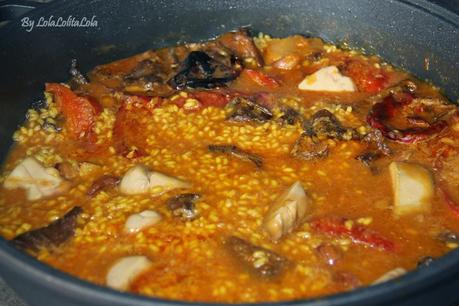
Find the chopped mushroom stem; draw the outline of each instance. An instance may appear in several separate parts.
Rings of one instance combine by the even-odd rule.
[[[110,287],[114,289],[121,290],[128,290],[130,285],[133,281],[150,267],[151,267],[152,263],[147,257],[143,256],[128,256],[120,259],[112,266],[107,274],[106,279],[106,284]]]
[[[329,66],[320,69],[314,73],[305,77],[305,78],[298,86],[299,90],[319,91],[342,92],[352,92],[356,91],[356,87],[354,83],[351,78],[342,75],[336,66]]]
[[[124,227],[127,232],[132,233],[138,232],[146,228],[156,224],[160,222],[162,218],[160,214],[155,211],[151,210],[146,210],[136,214],[130,215],[127,219]]]
[[[268,277],[272,277],[280,275],[289,265],[289,261],[280,255],[270,250],[254,245],[247,241],[235,236],[230,236],[225,242],[225,244],[231,253],[245,268],[256,276],[265,278]]]
[[[272,240],[277,241],[302,223],[307,212],[310,208],[311,202],[310,198],[306,194],[300,182],[296,182],[285,191],[270,207],[263,220],[263,227],[265,231]]]
[[[53,168],[44,168],[34,157],[28,157],[17,165],[14,169],[7,177],[4,182],[4,187],[7,189],[21,188],[26,190],[28,200],[36,200],[59,193],[65,190],[67,186],[63,181],[59,174],[57,169]]]
[[[142,165],[136,165],[127,171],[120,182],[120,191],[125,194],[138,194],[149,193],[160,194],[173,189],[190,187],[190,183],[155,171],[151,171],[146,167]]]
[[[434,189],[433,180],[431,174],[427,169],[420,165],[404,162],[392,162],[389,167],[391,177],[394,196],[394,211],[397,215],[401,215],[409,213],[416,213],[429,212],[431,209],[431,204],[434,194]]]
[[[229,121],[240,122],[248,122],[253,121],[262,123],[271,120],[273,116],[272,112],[267,108],[255,102],[253,98],[236,97],[226,106],[232,110],[232,111],[227,118]]]

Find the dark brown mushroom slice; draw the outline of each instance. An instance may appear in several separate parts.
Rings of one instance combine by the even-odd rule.
[[[335,115],[329,111],[325,109],[321,109],[312,115],[311,120],[303,120],[303,128],[306,134],[310,136],[315,136],[321,139],[329,138],[334,139],[343,140],[360,139],[360,136],[355,129],[344,127]]]
[[[373,175],[376,175],[381,171],[376,167],[375,162],[378,160],[383,156],[380,152],[374,151],[365,151],[354,158],[359,161],[369,169]]]
[[[307,135],[307,133],[302,133],[295,143],[291,151],[291,153],[294,157],[305,160],[311,160],[324,158],[328,156],[329,152],[328,144],[326,140],[320,140],[316,137]]]
[[[95,180],[89,189],[88,188],[87,194],[88,196],[92,196],[96,195],[100,191],[115,187],[119,184],[120,180],[120,177],[111,175],[103,175]]]
[[[360,161],[364,165],[369,168],[371,172],[375,175],[380,172],[379,168],[376,166],[376,162],[386,156],[392,155],[392,149],[386,143],[381,131],[373,129],[362,138],[364,143],[367,143],[367,149],[366,149],[354,158]]]
[[[228,82],[235,79],[239,74],[240,71],[236,70],[231,67],[225,65],[209,56],[206,52],[200,51],[191,51],[183,62],[176,75],[171,78],[168,83],[172,88],[180,90],[186,88],[212,88],[224,86]]]
[[[199,215],[197,210],[195,206],[195,202],[201,198],[201,195],[192,193],[186,193],[180,194],[175,196],[168,199],[166,203],[168,208],[171,210],[173,215],[185,221],[190,221],[196,219]]]
[[[356,157],[356,159],[363,163],[365,166],[370,167],[371,167],[373,162],[381,157],[381,153],[372,151],[366,151]]]
[[[82,208],[77,206],[72,209],[62,217],[44,227],[33,230],[19,235],[10,241],[11,243],[18,248],[35,252],[44,247],[56,247],[67,241],[69,239],[74,235],[74,230],[77,224],[77,217],[83,212]]]
[[[384,137],[380,131],[376,129],[373,129],[365,135],[362,139],[362,140],[370,145],[370,147],[374,147],[375,151],[377,151],[381,153],[386,156],[388,156],[392,154],[392,150],[391,149],[385,141]]]
[[[263,158],[255,154],[244,151],[240,149],[234,145],[214,145],[212,144],[208,146],[209,151],[217,153],[221,153],[228,154],[232,155],[242,160],[251,162],[258,168],[262,168],[263,164]]]
[[[300,113],[295,109],[289,106],[282,106],[281,109],[282,113],[283,113],[279,120],[282,124],[293,125],[303,122],[304,119]]]
[[[227,106],[232,110],[226,119],[230,121],[237,122],[248,122],[253,121],[262,123],[271,120],[273,117],[273,113],[267,108],[253,101],[249,98],[241,97],[235,97]]]
[[[323,138],[324,137],[340,139],[343,139],[344,134],[347,132],[347,129],[342,126],[342,125],[336,117],[336,116],[326,109],[322,109],[313,114],[312,118],[312,128],[316,136]]]
[[[283,273],[290,264],[289,260],[282,256],[268,249],[257,246],[245,240],[235,236],[231,236],[226,239],[225,244],[226,247],[234,258],[246,268],[249,272],[258,277],[265,278],[269,278],[277,276]]]

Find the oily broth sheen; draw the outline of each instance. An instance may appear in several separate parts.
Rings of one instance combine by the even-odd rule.
[[[208,107],[195,112],[188,112],[170,103],[152,110],[151,117],[139,118],[138,141],[144,143],[147,155],[130,160],[113,151],[111,131],[116,113],[116,107],[106,107],[105,118],[99,118],[99,137],[105,137],[100,149],[89,153],[77,142],[68,140],[66,129],[50,138],[48,131],[38,128],[41,119],[33,117],[16,136],[17,141],[5,163],[3,179],[25,155],[32,155],[50,167],[57,161],[71,160],[99,165],[93,172],[76,178],[66,193],[32,202],[27,201],[23,190],[0,189],[0,234],[8,240],[28,230],[45,226],[75,206],[83,208],[74,237],[57,248],[43,249],[37,254],[39,260],[79,278],[103,285],[108,270],[117,259],[124,256],[143,255],[151,259],[153,265],[132,283],[130,291],[150,296],[191,301],[224,302],[247,302],[280,301],[315,297],[348,290],[336,278],[336,273],[349,272],[367,286],[384,273],[396,267],[412,270],[423,256],[440,257],[451,249],[433,237],[446,229],[459,233],[459,224],[440,197],[434,196],[431,214],[395,217],[392,210],[393,198],[388,167],[390,160],[405,160],[398,154],[379,165],[379,172],[376,176],[356,158],[367,146],[358,140],[331,142],[328,158],[306,161],[293,158],[289,152],[302,131],[301,125],[282,125],[275,121],[264,123],[229,123],[225,118],[229,112],[221,107]],[[356,128],[366,126],[365,118],[371,106],[367,100],[369,93],[331,93],[303,92],[297,89],[298,83],[314,69],[307,66],[302,69],[283,71],[267,68],[263,70],[282,84],[278,89],[267,89],[248,80],[236,79],[228,88],[245,93],[272,92],[277,99],[300,110],[307,117],[325,107],[335,114],[344,126]],[[187,223],[173,217],[164,202],[178,191],[173,191],[157,196],[148,194],[129,196],[119,194],[116,188],[103,191],[90,198],[86,193],[93,181],[105,174],[121,176],[134,164],[143,164],[157,171],[188,180],[192,183],[191,191],[203,195],[197,203],[200,218]],[[300,181],[313,203],[303,224],[277,243],[266,238],[261,228],[263,217],[274,200],[295,181]],[[283,274],[272,279],[262,279],[251,274],[224,248],[223,241],[230,235],[235,235],[281,254],[293,263]],[[338,216],[356,220],[369,219],[367,226],[395,243],[395,251],[385,251],[356,244],[344,237],[333,237],[314,232],[307,221],[325,216]],[[146,209],[155,210],[164,217],[160,223],[135,234],[126,234],[124,224],[128,216]],[[231,156],[210,153],[207,149],[208,144],[232,144],[265,158],[263,167],[260,171],[252,164]],[[327,265],[315,249],[324,242],[339,247],[342,256],[333,267]],[[129,71],[143,56],[115,64],[114,68]],[[415,145],[390,142],[395,153],[418,149]],[[421,84],[418,91],[433,97],[441,96],[431,85]],[[412,161],[433,169],[432,160],[418,153]],[[347,51],[338,50],[327,56],[329,64],[339,60]],[[408,74],[392,69],[390,79],[394,84]],[[101,98],[107,92],[93,85],[94,96]],[[363,57],[353,52],[350,56]]]

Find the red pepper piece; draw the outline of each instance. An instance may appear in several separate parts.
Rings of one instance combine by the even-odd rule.
[[[385,122],[395,116],[397,112],[402,106],[410,104],[414,98],[411,94],[403,93],[399,93],[396,100],[393,94],[384,98],[383,101],[375,104],[367,117],[367,121],[370,126],[374,128],[379,129],[386,138],[404,143],[413,143],[426,138],[432,135],[440,132],[447,127],[447,123],[444,121],[439,121],[432,124],[428,127],[424,128],[415,127],[402,130],[396,130],[388,126]]]
[[[219,92],[207,91],[195,91],[193,92],[187,92],[187,96],[183,97],[184,96],[179,96],[175,98],[171,101],[180,108],[183,108],[188,98],[189,99],[195,99],[199,101],[199,105],[192,109],[188,109],[188,111],[197,111],[207,107],[213,106],[218,107],[224,107],[229,102],[231,98],[231,94],[224,94]]]
[[[192,92],[192,96],[196,99],[201,103],[203,107],[215,106],[216,107],[223,107],[227,105],[230,99],[229,95],[225,95],[217,92],[203,91]]]
[[[388,78],[385,72],[380,68],[376,68],[372,63],[368,63],[359,61],[352,61],[347,65],[346,70],[346,74],[353,79],[359,89],[359,90],[370,93],[376,93],[380,91],[386,87]]]
[[[257,84],[261,86],[271,88],[275,88],[279,86],[279,83],[274,79],[262,72],[257,70],[248,69],[244,69],[241,74],[245,74],[253,81]]]
[[[373,247],[387,251],[391,251],[395,250],[395,246],[393,242],[380,234],[362,225],[353,223],[352,227],[346,227],[346,222],[349,219],[337,217],[327,217],[314,220],[310,223],[313,229],[319,232],[330,235],[347,237],[357,244],[367,245],[368,246]]]
[[[57,107],[64,117],[66,127],[75,139],[79,139],[83,138],[87,139],[91,137],[93,126],[95,122],[95,118],[101,110],[101,108],[97,101],[83,97],[78,96],[67,87],[63,85],[55,83],[46,83],[46,91],[53,94]]]

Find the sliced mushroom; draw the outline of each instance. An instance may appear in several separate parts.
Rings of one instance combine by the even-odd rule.
[[[235,236],[231,236],[226,240],[225,244],[233,256],[246,268],[255,275],[259,277],[273,277],[279,275],[286,269],[289,264],[288,260],[280,255],[270,250],[254,245],[247,241]]]
[[[373,282],[372,284],[379,284],[388,281],[392,280],[401,276],[407,273],[407,271],[403,268],[402,268],[399,267],[392,270],[391,270],[384,274]]]
[[[178,73],[171,79],[168,82],[171,87],[177,89],[183,89],[187,87],[192,88],[213,88],[223,86],[228,82],[234,79],[239,75],[239,71],[227,66],[213,58],[203,51],[191,51],[183,63]]]
[[[312,134],[322,139],[325,138],[333,138],[341,140],[345,140],[354,137],[355,131],[349,128],[345,128],[334,114],[329,111],[325,109],[322,109],[313,114],[310,123],[306,122],[305,121],[304,128],[306,132]]]
[[[10,241],[17,247],[26,250],[37,251],[43,247],[54,247],[58,246],[73,236],[76,225],[76,220],[78,216],[83,210],[79,207],[75,207],[67,213],[61,218],[44,227],[33,230],[19,235]]]
[[[147,257],[143,256],[128,256],[120,259],[112,266],[107,274],[106,279],[106,284],[110,287],[119,290],[128,290],[131,283],[139,276],[149,268],[151,267],[152,263]]]
[[[362,138],[363,142],[367,143],[367,148],[357,156],[355,158],[363,164],[370,169],[371,173],[375,175],[379,173],[380,169],[377,167],[376,162],[385,156],[391,156],[392,152],[391,148],[387,145],[381,131],[373,129]]]
[[[304,131],[297,140],[292,149],[291,153],[294,157],[306,160],[309,160],[328,157],[329,147],[327,139],[349,140],[358,138],[357,132],[351,128],[344,127],[335,115],[326,109],[321,109],[312,115],[311,120],[303,120],[303,127]]]
[[[167,200],[167,207],[171,210],[173,215],[180,218],[185,221],[189,221],[193,220],[198,216],[198,212],[195,206],[195,202],[202,196],[198,195],[200,194],[187,193],[181,194],[173,197]]]
[[[299,90],[319,91],[342,92],[352,92],[356,91],[356,87],[352,79],[348,77],[342,75],[336,66],[329,66],[320,69],[314,73],[305,77],[304,79],[298,86]]]
[[[366,151],[360,154],[361,155],[356,156],[356,159],[363,163],[363,164],[371,169],[375,169],[371,167],[375,161],[379,159],[382,155],[381,153],[373,151]]]
[[[376,129],[373,129],[362,138],[363,141],[367,143],[372,147],[374,147],[374,150],[377,151],[386,156],[388,156],[392,154],[392,150],[391,149],[387,144],[384,137],[380,131]]]
[[[394,212],[398,215],[403,215],[409,213],[418,213],[429,212],[431,209],[431,204],[434,194],[434,186],[432,177],[430,171],[420,165],[406,162],[392,162],[389,167],[394,195]]]
[[[146,167],[142,165],[136,165],[127,171],[121,180],[119,188],[121,193],[128,194],[141,194],[150,192],[159,194],[177,188],[186,188],[191,185],[187,182],[155,171],[151,171]]]
[[[36,200],[62,192],[66,187],[56,168],[44,168],[34,157],[28,157],[18,164],[5,180],[4,185],[5,189],[11,189],[20,188],[25,189],[28,200]]]
[[[252,162],[257,168],[261,168],[263,165],[263,158],[255,154],[244,151],[233,145],[209,145],[208,147],[209,151],[214,152],[221,153],[230,154],[242,160]]]
[[[125,230],[130,233],[134,233],[156,224],[161,221],[162,218],[161,215],[156,212],[152,210],[146,210],[136,214],[134,214],[128,217],[125,223]]]
[[[302,223],[306,214],[309,209],[311,204],[311,200],[306,194],[300,182],[297,181],[290,187],[272,204],[264,218],[263,223],[263,228],[272,240],[276,241],[292,231],[296,227]]]
[[[303,118],[301,114],[295,109],[291,107],[287,106],[282,106],[281,109],[282,113],[283,113],[279,120],[282,124],[293,125],[300,122],[300,123],[303,122]]]
[[[227,107],[230,108],[231,112],[226,119],[230,121],[241,122],[253,121],[260,122],[265,122],[271,120],[273,116],[272,112],[267,108],[255,102],[248,98],[236,97],[229,103]]]
[[[302,133],[295,143],[292,149],[291,153],[294,157],[305,160],[310,160],[324,158],[328,156],[329,150],[327,142],[323,140],[319,140],[316,136],[310,136],[305,133]]]

